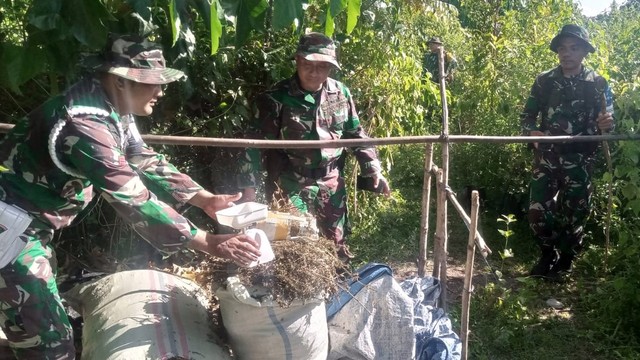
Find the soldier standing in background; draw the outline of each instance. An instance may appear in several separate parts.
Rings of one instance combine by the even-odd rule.
[[[443,43],[439,37],[433,37],[426,43],[430,50],[425,53],[423,60],[423,73],[429,72],[431,75],[431,81],[439,84],[439,63],[438,59],[439,55],[439,49],[443,47]],[[448,52],[444,50],[444,72],[443,76],[448,83],[454,80],[454,72],[458,65],[457,60]]]
[[[247,137],[259,139],[311,140],[364,139],[368,138],[362,127],[349,89],[344,84],[328,77],[331,70],[340,68],[336,58],[336,47],[331,39],[320,33],[310,33],[302,36],[295,54],[296,74],[290,78],[280,82],[257,99],[257,111],[254,123],[247,133]],[[302,213],[311,213],[316,217],[321,235],[336,242],[338,256],[345,260],[353,258],[345,242],[345,228],[347,220],[347,202],[345,184],[340,161],[347,149],[340,147],[316,149],[281,149],[261,152],[257,149],[249,149],[239,177],[239,186],[244,192],[243,200],[252,201],[256,196],[256,177],[263,167],[267,170],[267,182],[276,182],[278,187],[283,190],[290,202]],[[370,180],[373,187],[389,197],[390,191],[387,181],[383,176],[375,148],[357,147],[352,150],[359,162],[361,174]],[[265,188],[272,189],[271,184],[265,184]]]
[[[530,186],[530,204],[528,216],[530,226],[541,249],[540,259],[530,272],[531,276],[558,279],[571,272],[573,260],[581,252],[585,225],[590,212],[593,187],[591,179],[595,154],[598,147],[598,142],[575,142],[571,143],[533,143],[534,158]],[[523,136],[556,136],[595,135],[613,130],[613,97],[606,80],[594,71],[585,67],[582,62],[588,54],[596,51],[590,43],[587,31],[578,25],[569,24],[563,27],[550,43],[550,49],[558,54],[559,66],[537,76],[521,117]]]

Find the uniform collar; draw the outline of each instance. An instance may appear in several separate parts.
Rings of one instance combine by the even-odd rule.
[[[595,81],[595,72],[587,68],[586,66],[582,65],[581,72],[576,75],[565,79],[574,79],[592,82]],[[563,74],[561,66],[560,65],[552,70],[551,76],[558,79],[565,78]]]
[[[288,94],[291,96],[302,96],[309,95],[310,93],[301,88],[298,75],[297,76],[297,72],[291,79],[289,83],[289,87]],[[334,93],[340,91],[340,90],[337,84],[337,81],[331,78],[327,78],[327,79],[322,86],[318,91],[325,91],[328,93]]]

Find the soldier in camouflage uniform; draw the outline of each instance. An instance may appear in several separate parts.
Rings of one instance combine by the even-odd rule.
[[[570,272],[574,258],[581,251],[584,234],[584,227],[590,211],[593,186],[591,180],[594,156],[599,144],[592,142],[576,142],[572,143],[533,143],[534,158],[530,188],[530,206],[528,216],[530,225],[541,249],[540,259],[530,272],[531,276],[558,278]],[[578,25],[565,25],[551,42],[550,49],[558,54],[560,65],[539,75],[535,81],[521,117],[521,124],[524,135],[541,136],[595,135],[613,130],[613,105],[612,94],[605,79],[592,70],[584,67],[582,63],[587,54],[595,52],[595,48],[590,44],[587,31]]]
[[[431,81],[439,83],[439,49],[444,45],[439,37],[433,37],[426,43],[430,50],[424,55],[423,62],[423,72],[429,72],[431,76]],[[451,82],[454,76],[454,72],[458,65],[457,60],[449,52],[445,51],[444,54],[444,77],[447,82]]]
[[[255,260],[259,255],[258,244],[246,235],[216,235],[205,232],[178,213],[177,209],[188,204],[202,208],[209,216],[239,199],[241,195],[214,195],[205,190],[188,176],[181,173],[160,154],[155,152],[144,143],[136,129],[134,115],[149,116],[162,93],[161,86],[181,78],[184,74],[180,71],[166,67],[162,52],[152,44],[141,38],[130,36],[111,36],[103,55],[104,65],[96,73],[81,80],[62,94],[54,97],[20,120],[0,145],[0,198],[2,207],[15,206],[25,211],[32,219],[19,238],[23,244],[9,264],[0,264],[0,325],[18,359],[73,359],[75,354],[71,327],[61,302],[56,283],[56,260],[51,244],[54,231],[68,226],[98,192],[137,232],[161,251],[171,253],[187,247],[243,263]],[[0,241],[0,251],[7,251],[9,242]],[[154,194],[148,190],[147,184],[158,190]]]
[[[331,39],[319,33],[311,33],[302,36],[295,54],[297,72],[294,76],[278,83],[257,100],[256,121],[247,137],[255,138],[293,140],[327,140],[368,138],[361,126],[351,93],[345,85],[327,76],[333,68],[340,68],[335,56],[335,45]],[[316,149],[281,149],[274,151],[265,151],[264,166],[269,174],[267,182],[275,180],[293,205],[302,212],[314,214],[318,222],[318,226],[323,236],[336,242],[339,256],[346,259],[354,257],[345,245],[345,226],[347,213],[345,184],[339,163],[346,149],[340,147]],[[372,178],[373,186],[388,196],[390,192],[389,186],[382,174],[375,148],[360,147],[352,149],[359,163],[362,175]],[[244,189],[244,199],[250,200],[255,199],[256,173],[262,170],[263,157],[258,149],[249,149],[239,177],[239,186]]]

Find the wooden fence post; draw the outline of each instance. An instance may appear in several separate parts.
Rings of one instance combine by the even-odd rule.
[[[472,206],[470,220],[471,220],[467,250],[467,258],[466,262],[464,284],[462,296],[461,323],[461,328],[460,333],[462,344],[461,360],[466,360],[468,355],[469,314],[470,310],[470,298],[472,290],[472,284],[474,264],[475,245],[477,230],[479,199],[478,192],[474,190],[471,197]]]
[[[447,298],[447,265],[446,242],[446,212],[444,208],[447,200],[446,197],[446,191],[444,187],[443,178],[444,171],[438,168],[437,173],[436,189],[437,191],[437,209],[436,232],[434,244],[434,262],[433,277],[439,279],[441,291],[439,302],[439,307],[444,309],[447,313],[447,306],[446,302]]]
[[[441,306],[447,313],[447,306],[446,302],[447,296],[447,250],[448,246],[447,203],[446,189],[448,188],[449,158],[449,143],[446,141],[442,143],[442,181],[438,186],[441,188],[438,193],[442,192],[442,199],[438,204],[439,209],[442,213],[441,231],[440,233],[442,245],[442,256],[440,259],[440,266],[441,296]],[[441,46],[439,49],[439,74],[440,92],[442,107],[442,137],[447,139],[449,134],[448,125],[448,108],[446,92],[444,50]]]
[[[425,158],[423,187],[422,200],[420,238],[418,264],[418,276],[422,278],[426,273],[426,265],[428,249],[429,216],[430,208],[430,202],[431,180],[432,176],[431,171],[433,164],[433,143],[427,143],[425,149]]]

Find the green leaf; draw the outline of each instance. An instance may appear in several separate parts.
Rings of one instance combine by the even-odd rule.
[[[101,1],[97,0],[72,0],[65,3],[65,10],[67,19],[73,19],[70,25],[72,34],[79,42],[92,48],[101,48],[104,44],[107,38],[108,30],[104,23],[107,21],[116,21],[116,19],[110,14]]]
[[[331,14],[335,17],[347,7],[347,2],[350,0],[330,0],[329,7]]]
[[[44,52],[40,47],[28,45],[24,46],[18,46],[10,44],[3,44],[0,53],[0,63],[5,65],[0,68],[0,87],[7,87],[17,94],[20,94],[19,86],[37,74],[45,70],[45,61],[46,57]]]
[[[218,0],[190,0],[194,8],[197,12],[203,19],[203,24],[210,24],[211,22],[210,16],[214,16],[211,14],[217,14],[217,10]],[[211,9],[212,6],[216,6],[216,8]]]
[[[151,6],[153,5],[150,0],[127,0],[127,2],[138,16],[147,21],[151,21],[152,19]]]
[[[325,24],[325,29],[324,31],[327,36],[331,37],[333,34],[335,29],[335,25],[333,17],[330,11],[331,10],[328,10],[326,15]]]
[[[640,215],[640,199],[636,199],[628,202],[628,206],[633,212],[636,216]]]
[[[332,36],[335,30],[335,25],[334,18],[347,7],[347,0],[330,0],[327,11],[325,25],[325,34],[330,37]]]
[[[361,0],[348,0],[347,11],[347,26],[346,30],[347,34],[350,34],[356,26],[358,19],[360,15],[361,4]]]
[[[634,184],[632,183],[628,183],[621,189],[623,196],[629,200],[635,199],[637,197],[638,193],[638,187]]]
[[[217,8],[218,4],[217,0],[214,0],[210,6],[210,23],[211,45],[211,54],[215,54],[218,50],[220,37],[222,36],[222,25],[218,16]]]
[[[27,15],[29,24],[30,24],[41,30],[53,30],[60,26],[62,19],[60,14],[62,7],[62,0],[34,0]]]
[[[303,5],[303,1],[297,0],[273,0],[273,16],[272,25],[274,30],[279,30],[288,27],[296,20],[298,20],[298,26],[302,21],[304,16]]]
[[[264,31],[264,22],[267,10],[269,6],[267,0],[220,0],[220,3],[225,12],[225,16],[228,18],[235,18],[236,38],[236,46],[240,46],[245,43],[253,30],[260,31]]]
[[[176,9],[176,0],[171,0],[169,3],[169,18],[171,26],[172,37],[172,41],[171,46],[174,46],[177,41],[181,26],[181,20],[179,15]]]

